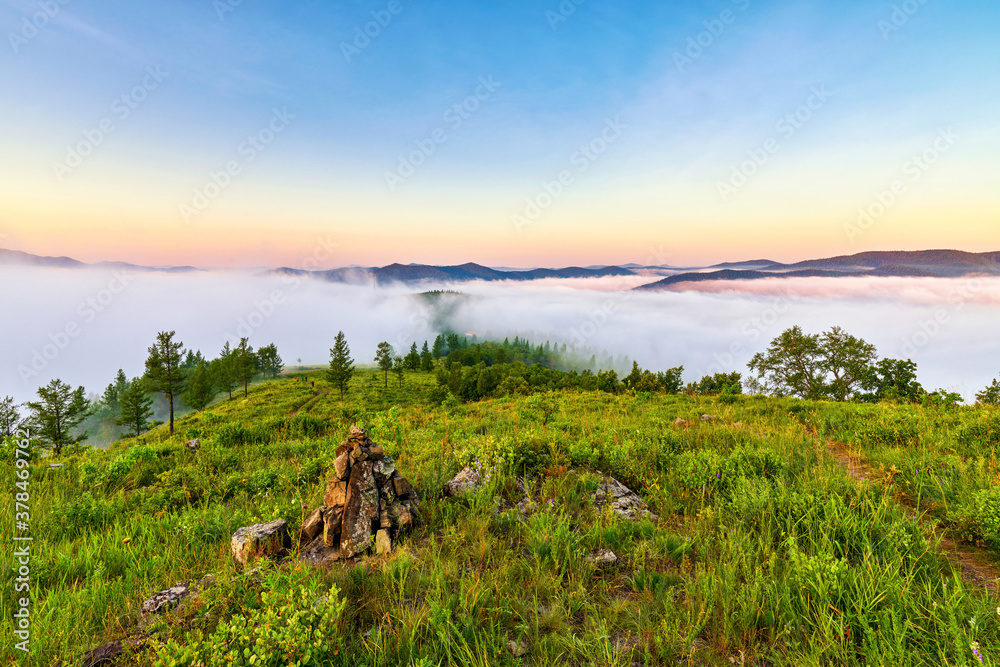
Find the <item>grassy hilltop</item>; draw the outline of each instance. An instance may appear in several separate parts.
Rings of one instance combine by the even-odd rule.
[[[32,590],[32,665],[72,658],[111,639],[149,634],[153,639],[122,664],[543,665],[973,665],[1000,662],[1000,607],[991,592],[967,573],[974,564],[989,578],[992,555],[1000,548],[1000,493],[997,489],[1000,410],[985,408],[872,405],[726,395],[722,397],[568,391],[433,406],[434,374],[408,371],[402,388],[372,371],[361,371],[342,402],[317,371],[250,386],[249,397],[222,401],[179,419],[173,438],[163,428],[100,450],[66,452],[58,469],[37,458],[31,468]],[[321,504],[334,450],[354,423],[384,447],[421,496],[421,522],[390,556],[316,570],[300,565],[264,566],[255,575],[239,575],[231,562],[229,538],[238,527],[284,517],[295,533],[306,512]],[[588,499],[606,473],[639,493],[659,520],[634,522],[594,510]],[[200,597],[140,625],[140,604],[154,592],[210,574],[217,580]],[[465,500],[443,497],[443,482],[474,461],[493,472],[485,487]],[[13,586],[1,599],[5,637],[12,638]],[[9,638],[1,648],[4,663],[26,662]],[[523,476],[533,505],[522,514],[517,477]],[[0,499],[12,535],[15,495]],[[12,580],[18,565],[7,548],[0,563]],[[12,446],[5,447],[5,478],[14,479]],[[590,557],[607,548],[618,562],[597,564]],[[966,576],[947,545],[963,546]],[[183,444],[199,437],[202,450],[191,454]]]

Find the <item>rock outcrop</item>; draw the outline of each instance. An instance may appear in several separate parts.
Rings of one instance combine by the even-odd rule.
[[[239,528],[233,535],[231,539],[231,551],[239,569],[251,562],[254,558],[263,556],[270,557],[281,556],[290,545],[290,539],[287,528],[287,521],[282,519],[266,523]]]
[[[414,525],[419,499],[411,484],[399,474],[391,457],[385,453],[383,448],[369,439],[364,429],[352,425],[348,438],[338,447],[333,465],[335,476],[329,478],[324,498],[324,505],[314,510],[303,523],[300,535],[303,559],[313,562],[324,562],[354,557],[367,552],[374,546],[376,554],[389,553],[399,534]]]
[[[638,495],[613,477],[607,476],[602,481],[595,493],[593,498],[595,507],[601,509],[606,506],[610,506],[615,513],[634,521],[647,518],[654,522],[658,521],[658,516],[648,510],[646,505]]]

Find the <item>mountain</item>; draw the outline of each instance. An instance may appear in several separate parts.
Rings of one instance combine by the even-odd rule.
[[[92,264],[85,263],[68,257],[57,257],[39,256],[24,252],[0,248],[0,265],[12,265],[75,269],[91,267],[95,267],[150,272],[154,271],[176,273],[202,270],[192,266],[172,267],[149,267],[123,262],[103,261]]]
[[[940,276],[951,277],[959,277],[976,273],[983,273],[989,275],[1000,275],[1000,252],[972,253],[955,250],[927,250],[923,251],[876,251],[812,260],[801,261],[793,264],[784,264],[776,262],[758,268],[765,271],[780,271],[802,269],[824,269],[855,272],[860,272],[892,266],[920,268]]]

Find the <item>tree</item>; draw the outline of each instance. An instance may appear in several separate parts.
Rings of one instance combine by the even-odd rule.
[[[231,401],[233,397],[233,390],[236,386],[233,364],[234,360],[233,353],[229,341],[227,341],[220,353],[219,357],[211,362],[210,367],[210,373],[212,377],[213,384],[221,390],[227,392]]]
[[[244,336],[237,347],[232,354],[232,360],[233,377],[237,383],[242,384],[244,389],[244,397],[248,397],[248,385],[252,379],[256,376],[260,369],[259,360],[252,347],[248,343],[248,339]]]
[[[60,380],[54,379],[45,387],[40,387],[37,391],[40,401],[27,403],[31,416],[32,427],[44,446],[52,447],[56,456],[61,453],[63,446],[78,443],[86,439],[86,431],[73,436],[69,433],[89,415],[89,407],[82,385],[75,390]]]
[[[261,369],[267,378],[275,379],[280,373],[284,364],[278,352],[275,343],[259,348],[257,352]]]
[[[771,342],[766,352],[755,354],[747,366],[758,375],[760,385],[777,396],[793,395],[808,399],[819,399],[825,395],[826,387],[822,354],[818,335],[806,335],[799,326],[794,326],[781,334]]]
[[[433,356],[428,346],[428,343],[425,339],[420,355],[420,366],[423,371],[431,371],[433,368]]]
[[[821,368],[834,377],[829,384],[829,391],[833,397],[842,402],[860,389],[870,376],[873,366],[878,358],[875,346],[844,331],[836,325],[831,330],[822,334],[820,341],[822,356]]]
[[[163,392],[168,400],[169,408],[169,431],[172,436],[174,432],[174,408],[175,398],[179,397],[183,389],[184,383],[184,372],[179,368],[184,352],[183,345],[180,341],[174,342],[175,331],[157,333],[157,342],[148,349],[149,356],[146,361],[146,370],[145,377],[149,383],[149,390]]]
[[[128,386],[128,381],[122,369],[119,369],[114,382],[108,385],[103,394],[101,401],[106,409],[113,414],[118,414],[120,411],[120,398],[122,394]]]
[[[21,417],[18,410],[18,405],[14,403],[13,397],[9,396],[0,401],[0,439],[7,437],[14,437],[21,422]]]
[[[1000,405],[1000,380],[994,379],[991,384],[982,391],[977,393],[976,396],[977,402],[983,405],[990,405],[995,406]]]
[[[375,359],[379,369],[384,372],[385,388],[387,388],[387,376],[392,367],[392,347],[388,342],[384,341],[378,344]]]
[[[121,411],[120,418],[116,420],[117,425],[127,426],[136,438],[151,427],[149,421],[153,414],[152,408],[153,398],[148,394],[146,384],[142,378],[136,378],[127,384],[127,387],[121,396]],[[204,368],[203,360],[197,368]]]
[[[416,343],[412,343],[409,351],[404,360],[405,369],[414,371],[420,369],[421,359],[420,354],[418,351]]]
[[[434,359],[438,359],[444,356],[446,346],[444,334],[438,334],[434,341],[433,346],[432,355]]]
[[[335,387],[339,388],[341,400],[343,400],[345,392],[349,386],[354,370],[353,364],[354,360],[350,357],[350,350],[343,331],[339,331],[335,339],[335,346],[330,349],[331,359],[326,375],[328,381]]]
[[[215,393],[210,373],[207,364],[202,359],[192,371],[187,381],[187,385],[183,395],[183,400],[189,407],[199,411],[204,409],[212,399]]]
[[[889,401],[920,402],[926,392],[916,379],[916,363],[909,359],[903,360],[886,358],[877,362],[872,369],[869,377],[865,383],[865,387],[870,393],[864,400]]]
[[[205,360],[200,351],[196,351],[188,350],[183,360],[180,365],[180,368],[184,370],[193,370],[201,362]]]
[[[403,357],[395,356],[392,361],[392,371],[396,374],[400,388],[403,386],[404,371],[407,367],[406,362]]]

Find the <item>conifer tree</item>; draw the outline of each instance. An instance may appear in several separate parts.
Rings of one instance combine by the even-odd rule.
[[[149,356],[146,361],[146,372],[145,377],[149,383],[149,390],[163,392],[168,400],[169,408],[169,431],[172,436],[174,432],[174,410],[175,398],[179,397],[183,390],[184,382],[184,372],[179,368],[184,354],[183,343],[173,340],[175,331],[157,333],[157,342],[148,349]]]
[[[142,378],[136,378],[129,382],[120,397],[120,417],[116,421],[117,425],[127,426],[134,436],[137,437],[150,428],[149,418],[153,416],[152,405],[154,399],[148,394],[146,384]]]
[[[343,331],[339,331],[335,339],[335,346],[330,349],[331,361],[326,375],[329,382],[340,391],[342,401],[354,372],[353,360],[350,356],[350,350]]]

